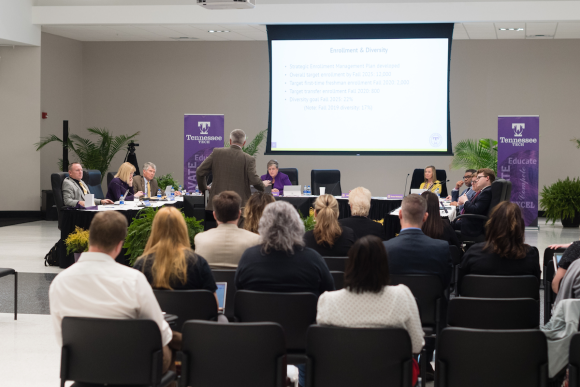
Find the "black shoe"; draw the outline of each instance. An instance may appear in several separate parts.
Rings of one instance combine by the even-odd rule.
[[[426,368],[426,380],[429,381],[434,381],[434,370],[430,362],[428,362]]]

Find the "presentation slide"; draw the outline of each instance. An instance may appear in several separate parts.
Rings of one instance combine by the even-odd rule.
[[[418,38],[408,39],[271,40],[271,153],[292,151],[301,152],[448,152],[448,104],[449,42],[448,38]]]

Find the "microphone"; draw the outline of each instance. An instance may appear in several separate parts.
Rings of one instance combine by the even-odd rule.
[[[409,172],[406,178],[405,186],[403,195],[405,198],[406,194],[406,189],[408,178],[410,174]]]

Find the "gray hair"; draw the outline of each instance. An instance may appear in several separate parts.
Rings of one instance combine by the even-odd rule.
[[[230,135],[230,139],[233,143],[241,145],[245,142],[246,138],[246,135],[244,131],[240,129],[236,129],[232,131]]]
[[[297,247],[303,248],[305,244],[303,239],[305,230],[304,225],[295,208],[287,202],[281,201],[277,201],[266,206],[259,223],[258,230],[263,253],[268,254],[272,251],[284,251],[290,254],[294,254],[294,249]]]
[[[267,168],[268,168],[273,165],[275,165],[277,169],[279,168],[279,164],[278,164],[277,160],[270,160],[267,164]]]
[[[143,171],[150,169],[150,168],[155,170],[156,172],[156,165],[151,162],[147,162],[143,164]]]
[[[350,191],[349,196],[349,203],[351,207],[351,214],[354,216],[368,216],[370,208],[371,202],[371,192],[367,189],[363,187],[358,187]]]

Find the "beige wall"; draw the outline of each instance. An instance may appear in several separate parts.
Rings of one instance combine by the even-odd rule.
[[[269,91],[268,51],[266,42],[83,42],[83,126],[107,127],[116,134],[140,131],[138,154],[139,162],[152,161],[157,164],[159,173],[173,172],[181,178],[183,151],[182,134],[184,113],[225,113],[226,133],[237,127],[244,129],[251,137],[267,126]],[[580,77],[577,65],[580,61],[580,40],[507,40],[503,41],[454,41],[452,54],[450,100],[452,137],[453,143],[466,138],[497,137],[497,115],[520,114],[537,114],[541,115],[540,186],[568,176],[578,176],[575,165],[580,153],[569,140],[578,134],[576,112],[580,95]],[[282,167],[298,167],[302,184],[309,184],[311,168],[339,168],[342,172],[342,186],[344,191],[363,184],[377,196],[402,192],[406,174],[429,163],[448,170],[448,177],[454,182],[461,178],[463,171],[449,171],[451,157],[369,156],[277,156]],[[260,155],[258,159],[259,174],[265,173],[265,165],[270,156]],[[115,170],[125,156],[120,154],[113,163]],[[43,175],[50,172],[51,163],[43,163]],[[51,48],[43,44],[43,51]]]
[[[40,211],[40,154],[36,151],[32,144],[38,141],[40,133],[40,47],[28,47],[16,46],[15,48],[9,47],[0,47],[0,131],[1,135],[0,148],[0,162],[4,184],[4,188],[0,192],[0,211]]]

